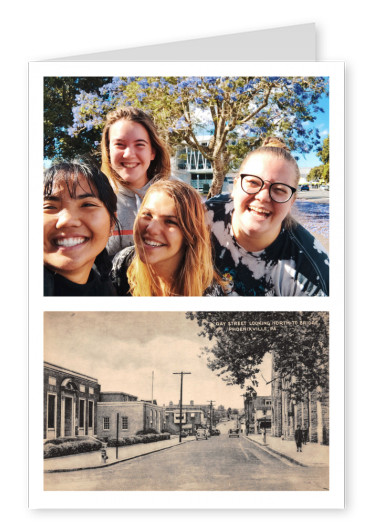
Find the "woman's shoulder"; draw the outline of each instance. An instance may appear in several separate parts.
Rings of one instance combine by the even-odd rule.
[[[113,260],[113,265],[111,273],[111,278],[116,290],[118,295],[129,295],[129,286],[127,278],[127,271],[135,255],[135,246],[130,246],[123,249],[118,253],[115,256]]]
[[[233,209],[233,200],[230,194],[221,194],[208,199],[205,203],[208,218],[209,222],[213,227],[217,221],[224,222],[227,224],[231,222],[231,220]]]
[[[220,205],[224,205],[232,202],[233,200],[230,194],[219,194],[205,201],[205,205],[210,209],[214,209],[220,206]]]
[[[300,223],[295,223],[288,231],[295,241],[297,241],[302,248],[303,251],[307,252],[312,253],[318,256],[322,259],[328,262],[329,260],[328,254],[326,250],[319,240],[311,233],[304,227]]]
[[[329,256],[323,245],[310,232],[298,223],[286,231],[293,243],[298,248],[299,260],[297,260],[300,269],[307,271],[311,270],[314,277],[312,280],[317,279],[319,280],[320,288],[325,295],[329,295]]]
[[[125,266],[128,267],[133,259],[135,254],[135,247],[136,246],[133,245],[126,247],[117,253],[114,257],[112,263],[112,271],[119,269]]]

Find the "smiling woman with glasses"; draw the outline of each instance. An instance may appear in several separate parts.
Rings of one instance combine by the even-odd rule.
[[[319,242],[305,229],[292,218],[291,209],[295,200],[300,174],[296,161],[282,141],[274,137],[267,137],[261,147],[249,153],[241,165],[239,172],[234,181],[234,187],[231,195],[221,195],[207,201],[215,250],[216,267],[233,288],[231,295],[280,296],[329,296],[329,260],[326,252]]]

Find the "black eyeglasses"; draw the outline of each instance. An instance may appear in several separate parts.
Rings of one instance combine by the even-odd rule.
[[[286,184],[278,182],[270,183],[269,192],[270,198],[274,201],[278,203],[284,203],[290,200],[292,196],[296,191],[297,189]],[[241,187],[244,192],[250,195],[257,194],[264,187],[265,183],[271,181],[265,181],[261,178],[257,176],[244,174],[240,174],[241,182]]]

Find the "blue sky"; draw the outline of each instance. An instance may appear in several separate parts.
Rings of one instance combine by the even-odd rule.
[[[322,142],[329,134],[329,97],[323,96],[320,100],[319,105],[324,109],[324,113],[319,113],[313,125],[318,128]],[[299,157],[298,164],[300,168],[307,167],[314,167],[322,164],[319,158],[317,157],[314,151],[310,153],[303,155],[298,153],[292,152],[294,156],[298,155]]]

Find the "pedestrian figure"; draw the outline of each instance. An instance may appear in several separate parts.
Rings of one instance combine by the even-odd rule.
[[[295,439],[297,450],[297,452],[302,452],[303,430],[302,432],[300,425],[298,425],[296,430],[295,431]]]

